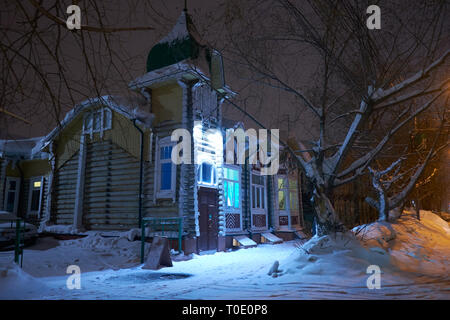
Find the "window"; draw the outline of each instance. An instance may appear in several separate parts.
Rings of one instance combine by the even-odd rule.
[[[91,134],[94,132],[102,132],[105,130],[111,129],[112,117],[112,113],[110,109],[105,107],[106,108],[101,108],[90,112],[85,114],[83,126],[83,133],[87,134]]]
[[[17,181],[12,180],[10,181],[9,182],[9,189],[7,193],[7,200],[6,211],[11,212],[13,212],[15,203],[15,196],[18,191],[17,188]]]
[[[215,185],[217,180],[216,179],[216,169],[214,165],[210,163],[206,162],[203,162],[199,167],[198,177],[198,181],[200,185],[209,185],[207,186]]]
[[[4,207],[7,212],[10,212],[15,214],[17,213],[19,198],[20,182],[20,178],[10,177],[6,177],[6,186],[4,203]]]
[[[240,209],[240,187],[239,170],[230,168],[224,167],[224,189],[225,209]]]
[[[30,179],[29,198],[28,214],[35,214],[40,215],[41,204],[43,185],[44,182],[43,177],[39,177]]]
[[[156,174],[155,181],[155,187],[156,191],[155,194],[156,198],[171,198],[175,201],[175,189],[176,167],[173,163],[171,159],[173,144],[170,140],[170,136],[158,141],[156,150],[155,173]]]
[[[226,228],[227,232],[241,232],[243,227],[242,223],[241,186],[241,168],[238,166],[229,166],[223,166],[223,196],[225,216],[225,220]]]
[[[298,194],[297,190],[291,190],[290,193],[290,207],[292,211],[294,211],[298,210]]]
[[[290,207],[291,211],[297,211],[299,210],[298,195],[298,187],[296,177],[290,177],[289,180],[289,191]]]
[[[171,158],[172,146],[165,146],[160,148],[160,163],[161,167],[160,186],[160,190],[170,190],[171,188],[172,174],[172,167]]]
[[[265,208],[265,180],[264,176],[261,176],[256,174],[252,174],[252,206],[253,209],[260,209],[264,210]]]
[[[283,211],[298,211],[298,190],[296,178],[295,176],[289,176],[288,178],[285,176],[277,176],[277,185],[278,189],[277,196],[278,206],[278,210]]]
[[[285,178],[281,177],[278,177],[277,179],[278,195],[277,193],[278,199],[278,209],[283,211],[286,210],[287,210],[287,189],[286,182]]]

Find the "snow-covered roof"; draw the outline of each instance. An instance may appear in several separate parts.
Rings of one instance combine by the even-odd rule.
[[[225,84],[225,80],[223,68],[223,62],[221,54],[203,39],[197,30],[190,16],[185,8],[182,12],[172,30],[163,38],[151,48],[147,58],[147,73],[129,84],[130,89],[138,89],[144,87],[149,87],[170,80],[179,80],[184,77],[185,80],[200,79],[209,84],[221,93],[234,94]]]
[[[35,138],[26,139],[4,140],[0,140],[0,157],[18,157],[26,159],[32,158],[33,154],[33,148],[38,144],[39,144],[43,137],[33,137]]]
[[[172,30],[165,37],[158,42],[161,43],[167,43],[171,44],[174,42],[183,40],[190,37],[190,34],[188,30],[188,25],[186,12],[183,10]]]
[[[209,47],[202,39],[196,29],[189,15],[186,10],[183,10],[172,30],[167,35],[151,48],[147,58],[147,72],[159,69],[169,65],[171,65],[189,58],[196,59],[202,56],[201,52]]]
[[[145,99],[137,97],[129,97],[105,95],[99,98],[90,98],[77,105],[65,115],[64,119],[61,121],[60,125],[55,128],[47,135],[38,141],[32,150],[32,154],[36,153],[44,148],[74,119],[85,110],[95,106],[107,106],[118,113],[132,120],[136,119],[138,123],[148,128],[151,128],[154,117],[154,114],[146,112],[142,110],[146,103]]]
[[[137,78],[129,83],[129,89],[136,90],[146,87],[151,87],[161,83],[186,79],[199,79],[204,82],[209,84],[211,83],[210,79],[190,58],[181,62],[174,64],[155,70],[149,72]],[[224,86],[223,91],[232,96],[237,94],[231,90],[229,86]]]

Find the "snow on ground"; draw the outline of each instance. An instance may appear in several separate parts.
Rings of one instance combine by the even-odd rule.
[[[447,223],[431,212],[421,211],[421,221],[416,220],[412,212],[406,211],[396,223],[378,222],[356,228],[351,233],[312,238],[302,246],[297,240],[275,245],[262,244],[255,248],[210,254],[194,255],[188,261],[174,261],[174,266],[156,271],[141,269],[139,262],[140,241],[129,241],[127,235],[106,238],[95,232],[89,232],[87,237],[81,239],[60,241],[50,238],[41,238],[38,244],[25,250],[23,270],[12,264],[12,252],[0,253],[0,298],[47,299],[324,299],[450,299],[449,259],[450,255],[450,229]],[[67,277],[66,269],[69,264],[78,264],[81,269],[81,289],[68,290],[66,286]],[[366,283],[370,275],[366,273],[367,267],[375,264],[381,268],[381,289],[368,290]],[[279,269],[269,277],[268,273],[275,261],[279,261]]]

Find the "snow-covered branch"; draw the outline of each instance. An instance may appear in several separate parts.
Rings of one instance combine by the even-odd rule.
[[[389,209],[392,209],[398,207],[411,192],[416,186],[417,181],[420,177],[431,159],[441,150],[448,146],[448,143],[435,150],[438,135],[442,131],[440,130],[436,137],[435,141],[432,147],[428,153],[427,156],[423,162],[418,168],[414,174],[410,178],[409,182],[401,192],[391,197],[388,201],[389,205]]]
[[[343,159],[356,138],[357,134],[365,119],[368,115],[370,111],[370,106],[364,98],[363,98],[360,104],[360,107],[352,123],[342,144],[337,152],[331,157],[327,159],[326,163],[329,171],[332,176],[336,175],[336,171],[343,160]],[[368,87],[368,97],[372,94],[373,87]]]
[[[430,107],[438,98],[444,94],[442,90],[441,92],[425,103],[396,126],[389,131],[378,144],[378,145],[363,156],[356,160],[347,168],[338,174],[338,178],[342,178],[360,168],[366,168],[378,154],[389,141],[391,137],[414,118]],[[408,110],[406,108],[399,117],[399,119],[406,115]],[[360,173],[363,171],[361,169]]]
[[[416,90],[410,93],[394,98],[391,100],[381,105],[374,107],[374,110],[378,110],[387,108],[396,105],[409,101],[412,99],[427,95],[441,91],[447,89],[446,87],[450,82],[450,78],[448,78],[439,85],[434,87],[421,90]]]
[[[428,77],[431,73],[433,71],[443,64],[450,55],[450,50],[447,50],[443,55],[427,67],[407,79],[396,85],[386,90],[380,88],[375,91],[371,97],[371,99],[374,104],[378,104],[386,100],[394,95],[398,94],[407,88],[409,88],[413,85],[422,80]]]

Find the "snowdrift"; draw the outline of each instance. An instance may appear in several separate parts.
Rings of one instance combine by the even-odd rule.
[[[22,270],[18,265],[13,262],[9,263],[11,264],[0,266],[0,299],[23,299],[36,298],[36,293],[44,295],[50,290],[45,284],[45,283],[31,276]]]
[[[421,221],[417,220],[414,213],[406,210],[401,217],[394,223],[383,222],[379,221],[370,224],[359,226],[346,233],[338,233],[321,237],[315,236],[299,247],[299,251],[291,256],[280,264],[280,268],[285,270],[281,275],[288,278],[318,281],[322,282],[327,281],[342,281],[346,283],[357,283],[363,287],[368,276],[367,267],[371,265],[379,266],[385,281],[394,283],[397,276],[416,278],[421,277],[433,277],[448,278],[450,265],[450,229],[448,223],[432,212],[426,211],[421,211]]]
[[[24,271],[11,262],[0,264],[0,299],[62,299],[127,299],[131,298],[146,299],[200,299],[204,298],[225,299],[321,299],[325,298],[368,299],[391,299],[395,298],[422,299],[448,299],[450,241],[449,224],[432,212],[422,211],[420,221],[416,220],[414,212],[405,211],[401,218],[394,223],[377,222],[357,227],[348,232],[313,238],[302,245],[293,241],[275,245],[262,244],[254,248],[204,255],[193,255],[193,259],[174,262],[174,267],[161,270],[171,276],[190,275],[168,281],[152,271],[141,270],[139,259],[140,241],[128,241],[135,238],[136,231],[106,236],[97,232],[87,232],[85,238],[62,241],[54,240],[41,244],[41,249],[26,249]],[[82,290],[66,290],[67,266],[72,264],[80,265],[82,273]],[[366,268],[376,264],[381,270],[381,290],[369,290],[367,286],[368,274]],[[147,279],[140,282],[132,279]]]
[[[420,222],[416,217],[414,211],[404,211],[403,215],[394,223],[378,222],[358,227],[353,230],[364,247],[369,248],[381,248],[390,254],[391,258],[391,266],[396,268],[404,272],[408,272],[430,276],[440,276],[445,275],[449,276],[450,256],[450,229],[449,224],[437,215],[429,211],[421,210],[420,217]]]

